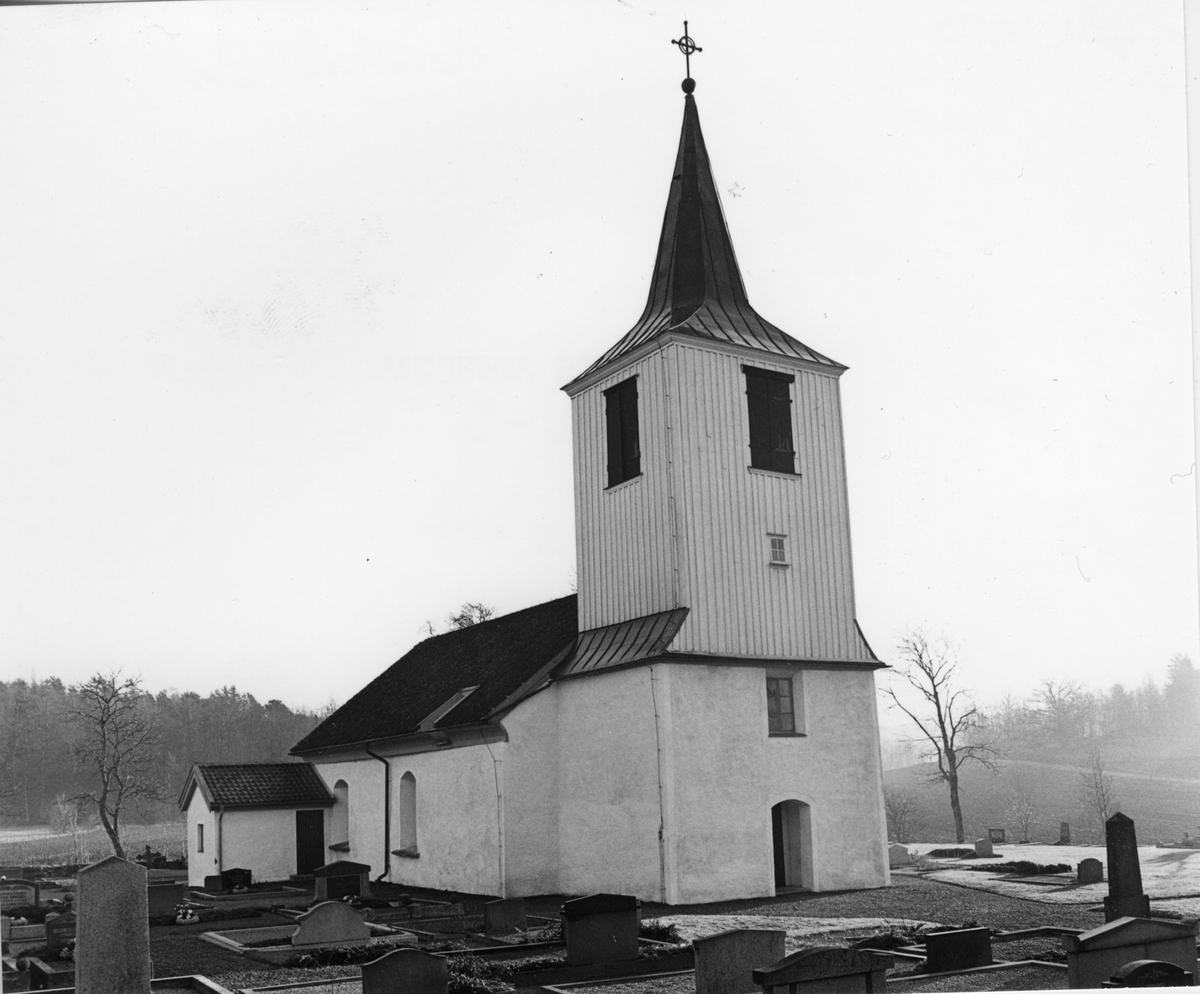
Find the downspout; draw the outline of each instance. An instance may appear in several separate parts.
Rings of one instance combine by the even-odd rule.
[[[218,808],[218,816],[216,825],[217,845],[217,865],[218,875],[223,874],[223,832],[222,823],[224,811],[224,807]]]
[[[497,815],[498,851],[499,895],[500,899],[506,899],[505,831],[503,795],[501,783],[501,776],[502,772],[501,761],[496,756],[487,740],[485,732],[481,727],[480,732],[481,740],[487,748],[492,760],[496,794]]]
[[[655,666],[649,666],[656,738],[658,794],[660,813],[660,823],[658,829],[658,839],[660,870],[660,902],[667,904],[665,821],[665,809],[663,791],[662,750],[660,731],[660,717],[657,705],[656,685],[657,681]]]
[[[390,763],[384,758],[373,752],[369,744],[363,747],[367,754],[383,763],[384,768],[384,851],[383,872],[374,881],[379,882],[390,873],[390,823],[391,769]]]

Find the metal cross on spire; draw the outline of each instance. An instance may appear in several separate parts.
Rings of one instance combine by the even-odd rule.
[[[684,32],[680,39],[671,41],[685,56],[686,73],[687,77],[683,82],[682,86],[685,93],[691,93],[695,87],[695,83],[690,76],[690,54],[703,51],[688,34],[688,22],[684,20]]]

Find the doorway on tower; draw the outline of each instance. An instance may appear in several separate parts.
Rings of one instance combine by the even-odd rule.
[[[771,808],[775,893],[812,889],[813,881],[811,828],[811,810],[809,804],[791,798],[775,805]]]

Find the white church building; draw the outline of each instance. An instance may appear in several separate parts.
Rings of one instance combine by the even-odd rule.
[[[370,865],[372,876],[399,884],[502,896],[615,892],[673,905],[772,895],[791,887],[815,891],[885,886],[889,879],[874,675],[881,666],[856,622],[839,380],[846,368],[760,318],[748,302],[712,175],[690,80],[686,80],[682,131],[648,301],[637,325],[565,388],[572,406],[578,594],[424,640],[335,712],[291,751],[314,767],[335,800],[322,817],[327,856]]]

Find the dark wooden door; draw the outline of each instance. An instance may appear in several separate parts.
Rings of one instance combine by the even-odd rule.
[[[777,804],[771,809],[772,821],[773,853],[774,861],[774,878],[777,888],[787,885],[783,830],[783,813],[782,804]]]
[[[297,874],[308,874],[325,863],[324,820],[324,810],[301,810],[296,812],[296,836]]]

